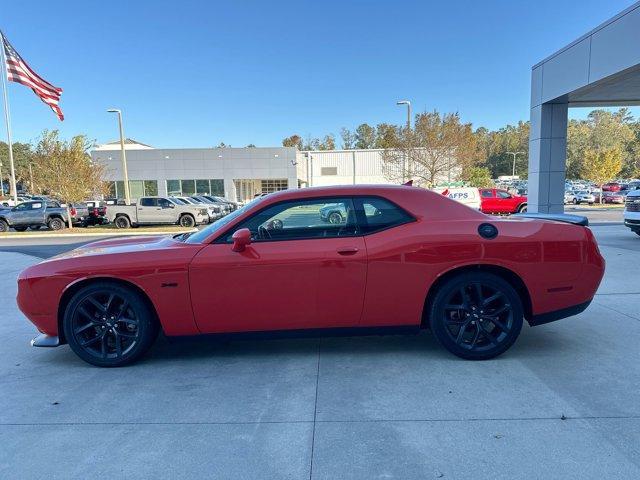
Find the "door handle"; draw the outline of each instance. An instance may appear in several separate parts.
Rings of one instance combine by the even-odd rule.
[[[358,252],[360,250],[356,247],[342,247],[337,249],[337,253],[341,255],[352,255]]]

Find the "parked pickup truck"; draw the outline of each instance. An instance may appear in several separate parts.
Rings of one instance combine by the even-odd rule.
[[[0,232],[7,232],[11,226],[15,231],[24,231],[31,227],[37,227],[46,226],[52,230],[60,230],[64,228],[68,220],[67,208],[62,206],[57,202],[49,200],[45,201],[41,200],[23,202],[14,207],[4,208],[0,209]]]
[[[177,224],[184,227],[193,227],[198,224],[208,223],[209,218],[207,208],[203,206],[179,204],[166,197],[157,197],[141,197],[136,204],[128,205],[109,205],[106,214],[108,220],[113,223],[118,228],[128,228],[132,226],[156,224]]]
[[[525,196],[513,195],[505,190],[494,188],[480,188],[481,212],[489,214],[500,214],[523,213],[527,211],[527,197]]]

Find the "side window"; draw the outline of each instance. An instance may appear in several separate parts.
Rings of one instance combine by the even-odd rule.
[[[157,199],[144,197],[145,198],[140,199],[140,206],[145,207],[150,207],[157,206]]]
[[[493,193],[492,190],[483,190],[481,193],[482,197],[485,198],[491,198],[493,197]]]
[[[22,203],[18,205],[15,208],[16,211],[23,211],[28,209],[31,208],[31,204],[27,203]]]
[[[30,206],[32,210],[37,210],[42,208],[42,203],[38,202],[36,203],[31,203]]]
[[[163,208],[169,208],[172,203],[168,199],[164,198],[159,198],[161,199],[157,199],[158,203],[159,206]]]
[[[307,199],[280,203],[267,208],[257,213],[225,235],[223,241],[230,244],[232,235],[237,229],[248,228],[251,232],[253,241],[268,241],[295,240],[354,236],[358,234],[358,227],[353,202],[348,198],[333,198],[329,199]]]
[[[509,193],[502,191],[498,190],[497,193],[499,198],[504,199],[511,198],[511,196]]]
[[[399,207],[387,200],[375,196],[370,198],[356,198],[355,201],[357,210],[359,210],[361,222],[361,233],[366,234],[371,233],[397,226],[413,221],[413,217]]]

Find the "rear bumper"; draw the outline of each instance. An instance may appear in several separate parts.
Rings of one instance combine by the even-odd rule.
[[[588,301],[580,304],[545,313],[536,315],[533,315],[529,322],[531,326],[541,325],[579,314],[585,310],[590,304],[592,300],[588,300]]]

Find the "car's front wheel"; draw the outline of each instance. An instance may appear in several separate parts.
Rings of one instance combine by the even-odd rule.
[[[190,228],[194,227],[196,223],[195,219],[192,215],[185,214],[180,217],[179,222],[180,226]]]
[[[343,222],[343,218],[340,212],[333,212],[329,214],[328,220],[330,224],[339,224]]]
[[[91,364],[102,367],[117,367],[126,365],[136,361],[151,347],[159,331],[158,324],[153,313],[142,296],[134,290],[118,284],[109,282],[98,282],[81,289],[72,297],[65,310],[63,321],[65,338],[74,352],[82,359]]]
[[[452,353],[462,358],[476,360],[483,360],[493,358],[505,352],[517,339],[523,324],[523,309],[522,302],[518,294],[510,284],[500,277],[490,273],[478,272],[460,274],[446,281],[438,290],[431,305],[429,315],[431,330],[439,342]]]

